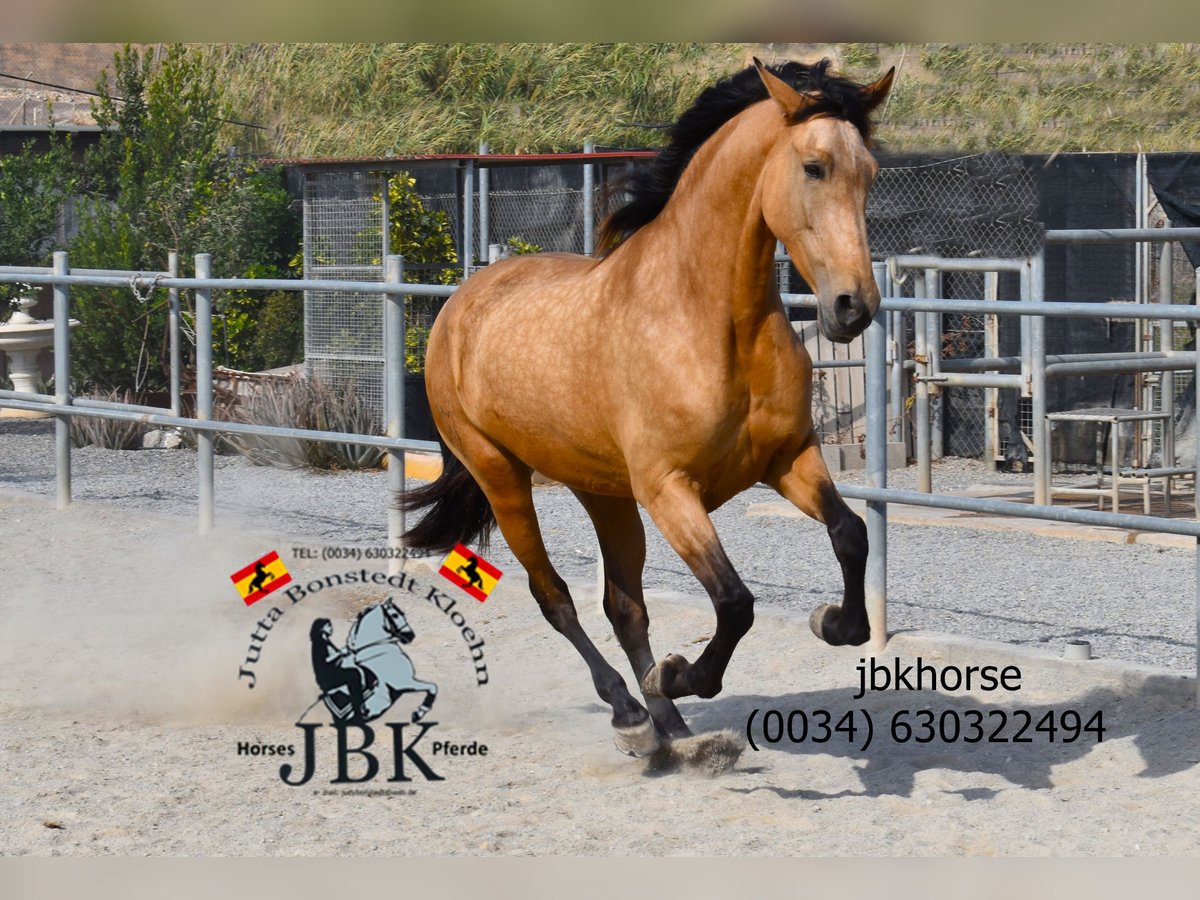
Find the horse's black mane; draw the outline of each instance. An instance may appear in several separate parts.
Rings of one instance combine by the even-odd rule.
[[[755,67],[751,67],[725,78],[703,91],[692,105],[668,131],[670,142],[657,156],[650,166],[636,170],[624,177],[616,187],[630,198],[605,219],[599,243],[602,253],[610,250],[622,239],[653,220],[664,208],[688,163],[701,145],[729,120],[752,104],[767,98],[768,93]],[[830,60],[823,59],[812,66],[792,61],[766,67],[796,90],[815,95],[816,102],[806,107],[799,121],[820,115],[843,119],[855,126],[866,140],[870,137],[871,123],[864,105],[860,86],[849,80],[829,73]]]

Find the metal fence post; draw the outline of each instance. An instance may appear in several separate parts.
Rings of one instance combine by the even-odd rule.
[[[1161,373],[1160,388],[1160,409],[1169,416],[1162,424],[1160,448],[1160,465],[1164,467],[1175,466],[1174,443],[1174,425],[1175,419],[1174,372],[1168,368]],[[1161,246],[1159,272],[1159,303],[1169,309],[1173,302],[1172,253],[1172,243],[1164,241]],[[1159,324],[1159,350],[1168,353],[1173,350],[1174,320],[1164,317]],[[1169,512],[1170,505],[1169,491],[1164,505]],[[1167,478],[1165,483],[1170,484],[1171,479]]]
[[[475,166],[473,161],[467,161],[465,169],[463,183],[463,216],[462,220],[463,238],[461,244],[462,248],[462,268],[464,281],[469,278],[474,248],[474,180]]]
[[[405,295],[401,293],[389,293],[384,296],[384,325],[383,346],[385,366],[385,408],[384,412],[385,432],[389,438],[404,438],[406,358],[405,333]],[[387,453],[388,484],[390,499],[388,510],[388,547],[397,549],[402,546],[402,538],[406,530],[405,515],[397,504],[405,484],[405,454],[403,450],[389,449]],[[401,255],[389,255],[385,261],[385,283],[399,285],[404,282],[404,261]]]
[[[915,453],[918,470],[918,492],[932,493],[930,385],[926,379],[930,373],[928,340],[929,332],[927,312],[917,312],[914,321],[916,373],[914,410],[916,419]],[[914,284],[914,298],[925,299],[927,294],[924,272],[913,272]]]
[[[182,416],[182,379],[180,329],[181,322],[180,293],[178,288],[173,287],[168,290],[168,322],[170,365],[170,409],[173,416]],[[179,251],[171,250],[168,257],[168,273],[173,278],[179,277]]]
[[[1196,648],[1196,705],[1200,708],[1200,537],[1196,538]],[[1193,475],[1194,487],[1194,502],[1195,518],[1200,520],[1200,440],[1193,440],[1194,457],[1191,461],[1196,468]],[[1200,415],[1200,337],[1196,341],[1197,352],[1194,373],[1194,415]],[[1196,304],[1200,306],[1200,266],[1195,271]],[[1194,322],[1196,335],[1200,336],[1200,322]]]
[[[196,323],[196,419],[211,420],[213,409],[212,318],[212,288],[195,288]],[[199,533],[204,536],[212,531],[214,520],[214,433],[206,430],[197,432],[198,472]],[[198,280],[211,278],[211,254],[195,254],[195,276]]]
[[[865,345],[866,370],[865,377],[867,487],[887,489],[887,342],[885,314],[877,315],[867,331]],[[866,519],[869,547],[865,576],[865,598],[870,630],[871,650],[881,653],[887,642],[886,596],[887,568],[887,505],[885,501],[868,501]],[[880,271],[876,270],[877,280],[882,280]]]
[[[1049,502],[1051,480],[1048,426],[1046,419],[1047,407],[1046,350],[1046,316],[1033,316],[1030,325],[1031,355],[1032,424],[1035,464],[1035,504],[1044,505]],[[1045,259],[1043,250],[1031,258],[1030,282],[1031,302],[1045,302]]]
[[[478,173],[479,187],[479,249],[478,256],[481,262],[489,259],[488,251],[489,245],[490,217],[489,202],[490,180],[490,169],[481,159]],[[485,142],[480,142],[478,152],[480,156],[487,156],[490,151],[489,145]]]
[[[588,161],[583,168],[582,208],[583,212],[583,253],[589,256],[594,253],[594,165]],[[584,143],[583,150],[585,154],[591,154],[595,152],[594,143],[589,140]]]
[[[70,406],[72,401],[70,387],[70,369],[69,284],[64,283],[53,286],[55,403],[63,407]],[[71,502],[71,465],[70,416],[58,415],[55,422],[57,510],[65,509]],[[68,255],[64,250],[53,253],[53,270],[56,275],[69,275]]]
[[[947,400],[943,387],[935,381],[929,386],[930,406],[930,450],[931,458],[939,460],[944,458],[944,423]],[[929,359],[928,374],[935,377],[941,375],[941,360],[944,329],[942,312],[927,313],[928,336],[927,341],[927,352]],[[942,298],[942,280],[940,271],[933,268],[925,268],[925,297],[930,298]]]

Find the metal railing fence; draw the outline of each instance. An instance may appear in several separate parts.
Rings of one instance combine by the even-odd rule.
[[[454,286],[403,284],[403,258],[387,256],[384,282],[347,282],[210,278],[210,256],[196,255],[196,278],[139,273],[70,272],[66,253],[59,252],[51,269],[0,267],[0,281],[54,285],[55,395],[0,391],[0,406],[50,413],[56,417],[58,508],[71,503],[69,417],[92,416],[190,428],[198,432],[200,533],[208,533],[213,525],[213,434],[220,431],[385,447],[388,455],[389,489],[403,489],[404,452],[438,450],[437,443],[404,439],[404,298],[408,295],[449,297]],[[890,265],[922,271],[1015,271],[1021,275],[1022,301],[952,300],[919,295],[909,299],[887,297],[888,264],[875,264],[875,275],[885,299],[866,336],[865,375],[867,486],[838,485],[844,496],[865,500],[871,549],[867,564],[866,593],[873,651],[886,644],[887,503],[896,503],[1188,536],[1196,539],[1197,685],[1200,690],[1200,521],[1048,506],[1049,478],[1045,383],[1052,366],[1046,353],[1044,321],[1048,316],[1200,323],[1200,307],[1173,304],[1047,303],[1044,294],[1042,254],[1024,260],[996,259],[949,260],[936,257],[897,257]],[[386,437],[226,422],[212,419],[212,372],[211,292],[215,289],[266,290],[327,290],[331,287],[380,295],[384,304],[385,408]],[[171,409],[76,399],[70,393],[69,288],[74,285],[193,290],[196,304],[197,412],[193,419],[179,415],[178,381],[173,376]],[[1033,394],[1035,459],[1039,462],[1034,504],[932,494],[929,473],[932,436],[926,407],[922,428],[922,387],[937,381],[989,387],[1016,387]],[[948,313],[1022,317],[1022,355],[1017,359],[963,360],[960,372],[939,365],[928,338],[939,333],[939,316]],[[887,458],[889,383],[893,408],[902,401],[903,373],[913,368],[918,412],[919,492],[887,489]],[[1200,240],[1200,229],[1126,229],[1047,232],[1047,243]],[[893,330],[908,312],[918,314],[916,332],[919,360],[903,360],[903,342]],[[1200,353],[1171,352],[1148,361],[1161,369],[1174,362],[1193,368],[1200,409]],[[1135,354],[1115,358],[1066,361],[1090,372],[1147,364]],[[388,542],[397,547],[405,526],[401,512],[389,511]],[[815,307],[815,296],[784,294],[785,305]],[[1200,512],[1200,479],[1194,479],[1196,507]],[[1200,470],[1200,445],[1197,441],[1194,467]],[[1019,373],[1002,373],[1004,367],[1021,369]],[[171,328],[178,329],[178,316],[171,317]]]
[[[404,306],[407,295],[449,297],[453,286],[405,284],[403,257],[387,256],[384,282],[227,278],[212,278],[210,254],[195,255],[195,278],[178,277],[177,258],[172,257],[171,273],[157,273],[86,270],[70,271],[66,252],[55,252],[52,268],[0,266],[0,282],[54,286],[54,396],[0,389],[0,406],[45,413],[55,416],[57,506],[61,510],[71,503],[71,466],[70,417],[75,416],[104,418],[191,429],[197,433],[199,532],[206,535],[214,525],[214,436],[217,432],[382,447],[387,451],[389,489],[398,493],[403,487],[405,450],[438,452],[438,443],[404,438]],[[383,302],[385,378],[383,421],[386,437],[213,420],[212,290],[304,291],[333,289],[378,294]],[[168,290],[171,373],[171,406],[163,408],[76,398],[71,393],[70,338],[70,289],[72,285]],[[194,292],[196,349],[196,416],[181,416],[181,318],[178,299],[180,289]],[[387,532],[390,546],[398,547],[405,528],[403,513],[391,505]]]

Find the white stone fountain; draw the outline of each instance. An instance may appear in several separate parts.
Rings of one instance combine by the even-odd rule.
[[[36,320],[28,312],[37,302],[35,298],[21,297],[17,301],[19,309],[12,314],[8,322],[0,325],[0,350],[6,354],[9,362],[9,377],[16,392],[37,393],[37,381],[39,374],[37,359],[39,352],[53,345],[54,322],[50,320]],[[7,408],[0,410],[0,417],[41,417],[48,414]],[[79,325],[78,320],[71,319],[68,326],[72,329]]]

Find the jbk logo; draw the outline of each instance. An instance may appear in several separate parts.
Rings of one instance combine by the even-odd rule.
[[[315,779],[336,785],[360,784],[378,779],[394,782],[442,781],[445,757],[485,757],[489,748],[479,741],[459,742],[439,738],[430,714],[439,694],[437,683],[420,678],[407,650],[418,637],[395,596],[442,612],[463,635],[465,660],[471,667],[470,683],[482,688],[490,682],[483,659],[484,641],[460,613],[440,604],[441,593],[422,587],[407,573],[389,577],[386,582],[397,594],[362,608],[339,645],[333,620],[318,617],[292,638],[304,640],[303,647],[291,646],[309,659],[316,696],[296,721],[297,740],[283,743],[237,742],[238,756],[279,757],[278,778],[289,786],[304,786]],[[274,604],[252,637],[251,651],[238,671],[239,682],[253,689],[259,676],[251,667],[263,657],[263,645],[287,611],[323,586],[368,585],[379,580],[364,570],[309,581],[305,587],[286,594],[291,604]]]

